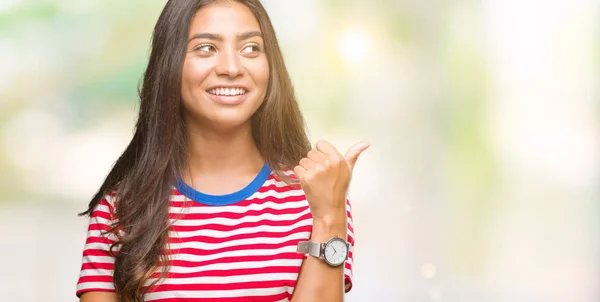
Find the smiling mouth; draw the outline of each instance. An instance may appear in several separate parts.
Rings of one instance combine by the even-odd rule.
[[[234,96],[243,95],[247,93],[247,90],[243,88],[216,88],[208,90],[207,91],[208,93],[213,95],[220,96]]]

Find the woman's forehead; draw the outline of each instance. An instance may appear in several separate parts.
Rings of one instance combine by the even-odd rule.
[[[255,16],[247,6],[235,1],[229,2],[216,2],[205,6],[197,11],[190,27],[190,36],[200,33],[208,33],[220,35],[224,37],[234,37],[246,32],[256,31],[260,32],[260,26]]]

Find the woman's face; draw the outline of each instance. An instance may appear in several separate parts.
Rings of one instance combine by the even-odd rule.
[[[186,123],[223,130],[242,125],[247,122],[264,100],[269,78],[269,68],[259,23],[249,8],[235,1],[229,2],[217,2],[203,7],[195,14],[190,28],[188,44],[182,72],[182,96]]]

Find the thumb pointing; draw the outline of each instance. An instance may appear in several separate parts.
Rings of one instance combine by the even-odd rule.
[[[348,149],[344,156],[346,160],[349,165],[351,170],[353,169],[356,162],[360,154],[368,148],[370,147],[370,143],[364,142],[360,142],[356,144],[355,144]]]

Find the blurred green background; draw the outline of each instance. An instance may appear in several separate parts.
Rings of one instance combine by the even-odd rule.
[[[358,140],[369,140],[374,146],[361,156],[354,175],[351,191],[356,227],[355,286],[346,301],[600,301],[600,88],[600,3],[591,0],[519,1],[515,0],[455,1],[382,0],[263,0],[277,32],[313,140],[329,139],[342,151]],[[150,34],[165,1],[67,0],[0,0],[0,220],[3,226],[0,289],[4,301],[74,301],[87,220],[76,216],[85,206],[131,137],[137,109],[137,86],[148,58]]]

